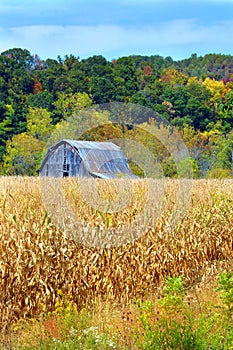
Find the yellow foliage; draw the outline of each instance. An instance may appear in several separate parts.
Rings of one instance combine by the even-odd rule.
[[[52,124],[52,120],[50,116],[50,111],[49,113],[46,109],[40,108],[35,108],[29,107],[29,109],[28,113],[26,117],[27,121],[27,129],[29,134],[38,139],[45,140],[50,134],[53,128]]]
[[[223,81],[218,81],[214,79],[207,77],[203,82],[202,84],[212,93],[213,97],[213,101],[216,101],[220,99],[225,96],[225,95],[229,90],[229,88],[227,88]]]
[[[177,84],[186,85],[188,80],[188,76],[184,74],[179,72],[175,69],[168,69],[164,68],[162,72],[162,76],[160,80],[162,81],[166,81],[173,85]]]

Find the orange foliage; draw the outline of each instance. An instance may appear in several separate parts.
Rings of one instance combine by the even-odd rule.
[[[42,85],[39,81],[37,77],[34,77],[34,80],[33,93],[36,94],[39,92],[43,91],[43,89]]]
[[[145,76],[150,76],[154,74],[153,69],[148,65],[146,65],[143,69],[142,75]]]

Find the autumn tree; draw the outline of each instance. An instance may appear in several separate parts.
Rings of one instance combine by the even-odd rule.
[[[56,114],[61,117],[58,119],[66,119],[86,107],[87,107],[91,106],[92,102],[92,101],[88,94],[86,93],[82,93],[68,94],[60,93],[58,94],[58,98],[54,103],[55,109],[54,114]]]
[[[49,113],[46,109],[40,108],[33,108],[29,107],[28,114],[26,115],[27,125],[27,130],[28,134],[32,135],[33,137],[42,141],[45,141],[49,136],[53,129],[52,121],[50,111]]]
[[[39,165],[41,152],[43,147],[43,142],[39,140],[31,135],[24,133],[13,136],[12,140],[8,140],[6,146],[6,151],[3,157],[3,161],[4,171],[6,175],[30,175],[28,176],[36,175]]]

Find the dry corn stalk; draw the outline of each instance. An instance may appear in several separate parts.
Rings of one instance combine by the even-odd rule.
[[[142,297],[146,294],[155,292],[166,275],[184,275],[187,284],[199,282],[207,269],[222,260],[231,263],[233,256],[233,180],[196,180],[193,185],[192,204],[177,228],[170,232],[165,229],[173,209],[178,180],[167,180],[163,210],[152,228],[132,243],[113,248],[100,249],[84,246],[66,237],[51,221],[46,212],[41,197],[39,178],[1,177],[0,182],[0,279],[1,311],[0,326],[22,317],[38,315],[43,309],[52,310],[59,295],[59,290],[69,295],[78,307],[98,296],[126,303],[133,297]],[[117,227],[131,221],[141,210],[143,204],[140,192],[147,180],[135,189],[134,200],[124,211],[102,214],[96,209],[89,205],[76,193],[72,192],[72,181],[66,183],[66,198],[75,214],[86,224],[90,224],[94,227],[102,226],[103,228]],[[107,193],[103,183],[103,188],[99,185],[98,190],[104,199],[117,198],[114,182],[111,192]]]

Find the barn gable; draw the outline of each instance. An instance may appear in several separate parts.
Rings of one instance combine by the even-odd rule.
[[[129,177],[135,177],[131,172],[126,159],[121,150],[120,147],[110,142],[79,141],[64,139],[50,147],[43,161],[39,170],[40,176],[65,177],[72,177],[77,176],[84,177],[115,178],[121,175]]]

